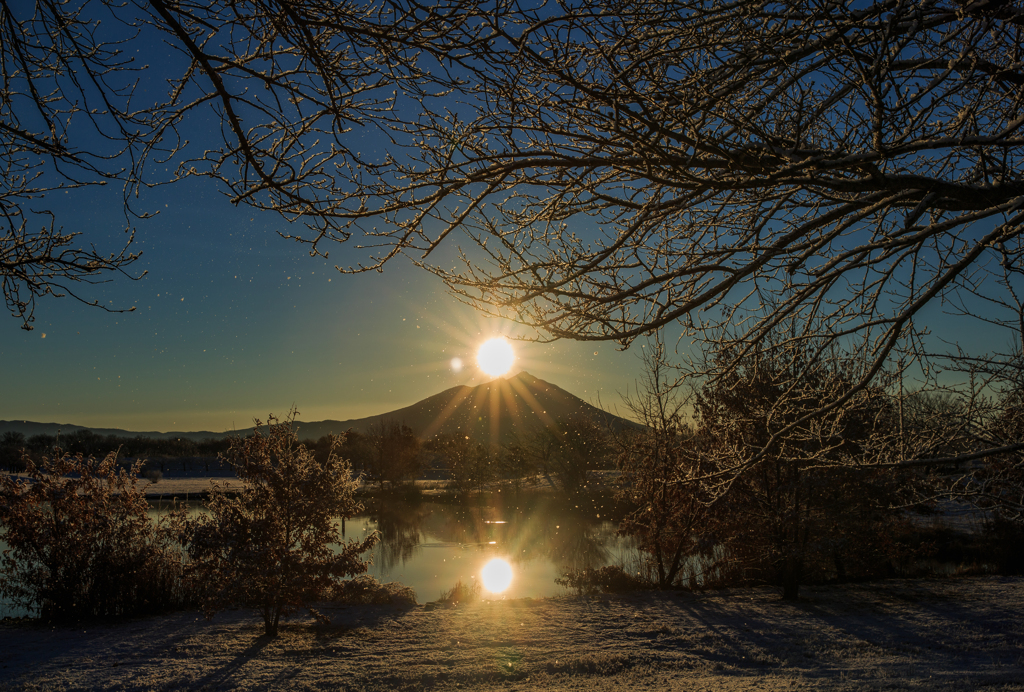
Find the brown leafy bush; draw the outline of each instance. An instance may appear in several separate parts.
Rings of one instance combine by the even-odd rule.
[[[600,592],[613,593],[622,593],[653,588],[657,585],[627,573],[621,566],[611,565],[595,569],[587,570],[574,569],[566,571],[559,577],[555,579],[556,584],[568,589],[575,591],[577,595],[592,595]]]
[[[350,464],[335,453],[341,441],[332,437],[329,453],[323,461],[317,461],[312,452],[299,442],[292,426],[294,412],[281,424],[272,415],[265,427],[258,420],[252,437],[233,439],[225,458],[245,485],[241,495],[229,496],[215,483],[207,507],[209,514],[189,519],[181,512],[175,517],[181,542],[186,545],[191,559],[190,572],[197,582],[206,586],[202,607],[208,615],[231,605],[243,604],[257,607],[263,615],[266,635],[276,636],[281,617],[336,595],[344,578],[364,572],[368,564],[359,556],[376,544],[376,533],[361,541],[342,542],[336,517],[350,517],[361,508],[355,499],[356,482],[352,477]]]
[[[395,605],[403,607],[414,607],[417,603],[415,592],[412,588],[396,582],[382,583],[368,575],[360,575],[346,581],[342,582],[334,597],[335,602],[353,605]]]
[[[29,609],[48,622],[149,614],[186,606],[192,599],[182,580],[182,558],[163,525],[155,525],[147,515],[148,505],[137,483],[138,465],[126,470],[118,467],[113,453],[100,460],[90,457],[64,455],[52,459],[44,457],[40,465],[28,460],[27,478],[0,477],[0,522],[8,549],[4,552],[0,574],[0,595],[16,606]]]

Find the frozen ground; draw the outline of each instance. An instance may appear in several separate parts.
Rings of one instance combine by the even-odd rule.
[[[370,606],[329,608],[331,627],[317,627],[304,617],[289,622],[276,640],[261,637],[262,622],[248,611],[227,612],[210,621],[186,614],[74,629],[47,629],[19,624],[0,624],[0,689],[72,690],[283,689],[392,689],[737,690],[833,689],[838,690],[1024,690],[1024,618],[1020,578],[983,577],[926,581],[900,581],[804,589],[801,601],[787,604],[770,588],[737,589],[707,594],[647,594],[605,597],[482,602],[450,608],[421,605],[407,610]]]

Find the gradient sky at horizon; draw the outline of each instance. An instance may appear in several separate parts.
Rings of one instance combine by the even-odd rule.
[[[121,276],[102,286],[80,286],[82,296],[113,307],[137,307],[133,313],[108,313],[68,298],[39,300],[33,332],[22,331],[18,319],[0,319],[0,358],[4,364],[0,419],[50,422],[143,431],[208,430],[218,432],[251,425],[253,419],[297,407],[301,420],[348,419],[388,412],[459,384],[475,385],[491,379],[475,366],[475,348],[492,335],[525,336],[529,332],[509,322],[484,318],[446,293],[440,281],[402,259],[388,265],[382,274],[342,275],[334,267],[359,257],[352,248],[333,246],[328,260],[310,257],[307,247],[277,235],[288,223],[278,215],[233,206],[209,181],[193,180],[149,191],[141,206],[161,212],[156,218],[137,222],[136,249],[144,253],[132,272],[148,274],[135,282]],[[562,342],[550,344],[516,343],[517,360],[511,374],[525,370],[591,402],[612,410],[640,373],[638,344],[624,353],[611,343]],[[110,251],[123,239],[124,220],[118,189],[91,189],[69,192],[64,203],[53,205],[67,231],[72,221],[85,238]],[[453,357],[465,363],[459,372],[451,367]]]

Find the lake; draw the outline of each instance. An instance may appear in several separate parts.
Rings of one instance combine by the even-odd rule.
[[[364,498],[365,510],[343,524],[346,538],[361,538],[371,531],[378,531],[382,539],[367,556],[373,561],[367,573],[383,582],[398,581],[414,590],[420,603],[436,600],[458,582],[469,584],[480,579],[482,566],[495,557],[506,559],[512,568],[512,582],[501,594],[482,592],[484,598],[545,597],[567,593],[554,580],[568,569],[592,569],[611,564],[632,564],[635,554],[633,539],[617,535],[618,518],[612,516],[612,504],[600,501],[573,502],[551,495],[526,494],[519,496],[495,493],[465,499],[449,498],[415,500]],[[0,617],[25,614],[0,604]],[[155,519],[166,512],[166,506],[155,505],[150,513]]]
[[[554,580],[568,569],[590,569],[611,564],[630,564],[634,556],[633,540],[617,535],[618,521],[603,513],[601,505],[584,508],[555,497],[534,495],[506,501],[497,496],[483,496],[464,501],[433,501],[411,502],[371,500],[366,512],[346,523],[346,535],[352,538],[377,529],[382,539],[372,552],[372,564],[369,573],[381,581],[398,581],[415,589],[419,602],[433,601],[460,581],[465,585],[479,579],[483,565],[497,556],[506,560],[512,567],[512,583],[501,594],[482,594],[489,598],[544,597],[566,593]]]

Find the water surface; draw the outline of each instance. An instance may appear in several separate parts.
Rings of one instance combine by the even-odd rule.
[[[505,496],[496,493],[466,499],[446,498],[438,500],[364,499],[365,510],[344,523],[345,538],[354,540],[376,530],[381,540],[366,556],[372,561],[368,573],[382,582],[397,581],[413,589],[420,603],[436,600],[459,582],[471,584],[480,580],[481,567],[492,558],[501,557],[511,564],[514,576],[508,590],[498,594],[482,591],[483,598],[545,597],[567,593],[554,579],[570,569],[590,569],[610,564],[632,564],[634,555],[633,540],[616,534],[617,524],[602,501],[568,501],[560,497],[539,495]],[[155,520],[166,513],[170,503],[156,504],[149,512]],[[27,614],[0,602],[0,617]],[[192,512],[202,512],[201,503],[189,503]],[[0,540],[0,550],[6,547]]]
[[[493,557],[505,558],[513,567],[513,582],[503,594],[482,593],[485,598],[544,597],[566,593],[554,580],[569,569],[590,569],[610,564],[627,564],[632,561],[633,541],[617,534],[618,522],[601,513],[600,505],[583,507],[552,496],[534,496],[505,501],[494,496],[482,496],[468,501],[446,502],[430,501],[414,502],[371,500],[366,512],[346,523],[346,537],[358,537],[376,529],[382,538],[370,554],[372,563],[369,573],[381,581],[398,581],[414,589],[420,602],[434,600],[461,580],[464,585],[479,579],[481,567]]]

